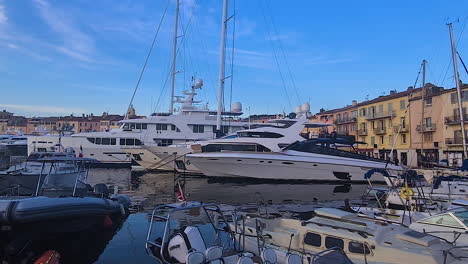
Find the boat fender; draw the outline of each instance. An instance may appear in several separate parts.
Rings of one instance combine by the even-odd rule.
[[[414,195],[414,191],[410,188],[409,187],[405,187],[400,190],[400,195],[404,200],[408,200],[409,196],[413,196]]]
[[[60,256],[60,255],[57,251],[53,250],[49,250],[45,252],[33,263],[36,264],[59,264]]]
[[[111,229],[113,225],[113,221],[112,220],[109,216],[110,215],[106,215],[103,220],[103,228],[106,229]]]

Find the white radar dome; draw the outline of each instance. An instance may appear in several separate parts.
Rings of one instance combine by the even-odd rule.
[[[295,113],[297,114],[301,112],[301,106],[299,105],[295,107]]]
[[[309,103],[305,103],[301,105],[301,111],[304,112],[310,112],[310,105]]]
[[[242,104],[239,102],[234,102],[233,104],[232,102],[231,108],[232,112],[236,112],[237,113],[242,112]]]

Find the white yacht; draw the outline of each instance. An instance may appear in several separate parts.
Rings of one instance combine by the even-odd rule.
[[[201,170],[205,175],[215,177],[229,177],[254,178],[276,180],[309,180],[332,181],[358,181],[365,182],[364,174],[371,169],[384,169],[392,175],[396,175],[404,170],[402,167],[386,162],[386,161],[331,147],[334,144],[346,144],[345,140],[328,138],[320,138],[296,142],[290,145],[280,152],[276,153],[247,153],[221,152],[201,153],[191,154],[187,155],[187,160]],[[383,176],[377,179],[379,181],[385,181]]]
[[[283,119],[275,119],[271,120],[267,123],[256,124],[252,125],[250,129],[241,130],[236,133],[217,139],[202,141],[192,142],[188,144],[165,146],[143,146],[146,152],[140,152],[136,149],[126,149],[139,163],[147,169],[155,169],[162,168],[175,169],[180,172],[201,173],[194,165],[187,161],[186,156],[187,154],[199,152],[278,152],[293,142],[306,140],[308,135],[304,136],[302,133],[304,128],[328,126],[330,124],[320,123],[310,123],[307,118],[307,113],[303,113],[296,118],[292,119],[287,118]]]
[[[194,105],[200,101],[193,101],[197,89],[201,89],[203,83],[200,79],[192,86],[191,91],[182,91],[186,97],[185,101],[178,98],[177,102],[183,104],[177,114],[156,114],[147,118],[122,120],[120,128],[105,132],[96,132],[80,133],[69,136],[52,135],[42,136],[28,136],[28,153],[35,151],[54,151],[60,148],[72,148],[78,155],[98,160],[98,165],[109,166],[131,166],[131,157],[121,149],[144,145],[164,145],[179,144],[191,141],[211,139],[215,138],[216,116],[216,111],[211,111],[205,106],[200,108]],[[224,133],[233,133],[245,127],[248,123],[239,121],[234,117],[242,115],[241,103],[234,103],[233,111],[222,114],[229,117],[223,119],[222,129]]]

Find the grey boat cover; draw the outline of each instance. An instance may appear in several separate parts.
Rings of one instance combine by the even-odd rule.
[[[0,224],[18,224],[32,222],[74,217],[102,216],[114,213],[120,211],[121,206],[119,202],[107,199],[91,197],[65,197],[53,198],[42,196],[36,197],[3,197],[0,201]]]

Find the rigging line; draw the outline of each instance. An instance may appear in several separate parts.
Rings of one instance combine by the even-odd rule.
[[[143,67],[141,71],[136,85],[131,98],[129,105],[125,114],[124,119],[128,119],[128,112],[132,104],[142,78],[149,60],[151,54],[156,40],[158,35],[160,31],[161,26],[167,11],[170,1],[168,0],[162,16],[158,26],[155,34],[150,48],[145,60]]]
[[[457,54],[466,72],[468,75],[468,70],[466,66],[459,53],[458,52],[457,50]]]
[[[270,18],[272,23],[273,29],[276,35],[276,38],[279,44],[280,49],[282,53],[284,60],[286,64],[286,67],[294,89],[298,102],[299,103],[301,102],[299,94],[297,88],[295,80],[292,73],[291,68],[287,59],[286,53],[285,53],[282,42],[279,36],[277,28],[273,18],[273,13],[271,7],[266,0],[266,5],[270,14]]]
[[[193,14],[192,15],[187,23],[187,25],[183,31],[183,37],[179,46],[177,49],[176,54],[176,56],[179,55],[181,48],[181,47],[184,43],[186,39],[187,31],[189,25],[190,25]],[[155,107],[155,109],[158,107],[161,100],[162,94],[165,90],[164,88],[165,88],[169,79],[171,72],[169,71],[167,75],[163,85],[163,89],[161,90],[160,97],[159,97]],[[172,69],[172,62],[170,66]]]
[[[291,100],[287,91],[287,89],[283,74],[282,73],[279,62],[277,57],[276,50],[276,49],[271,39],[270,29],[267,25],[267,32],[269,41],[272,48],[276,64],[277,65],[281,81],[282,81],[284,91],[288,101],[289,107],[292,108]],[[266,18],[264,7],[262,1],[260,1],[261,8],[262,10],[262,14],[266,24],[268,24],[268,22]]]

